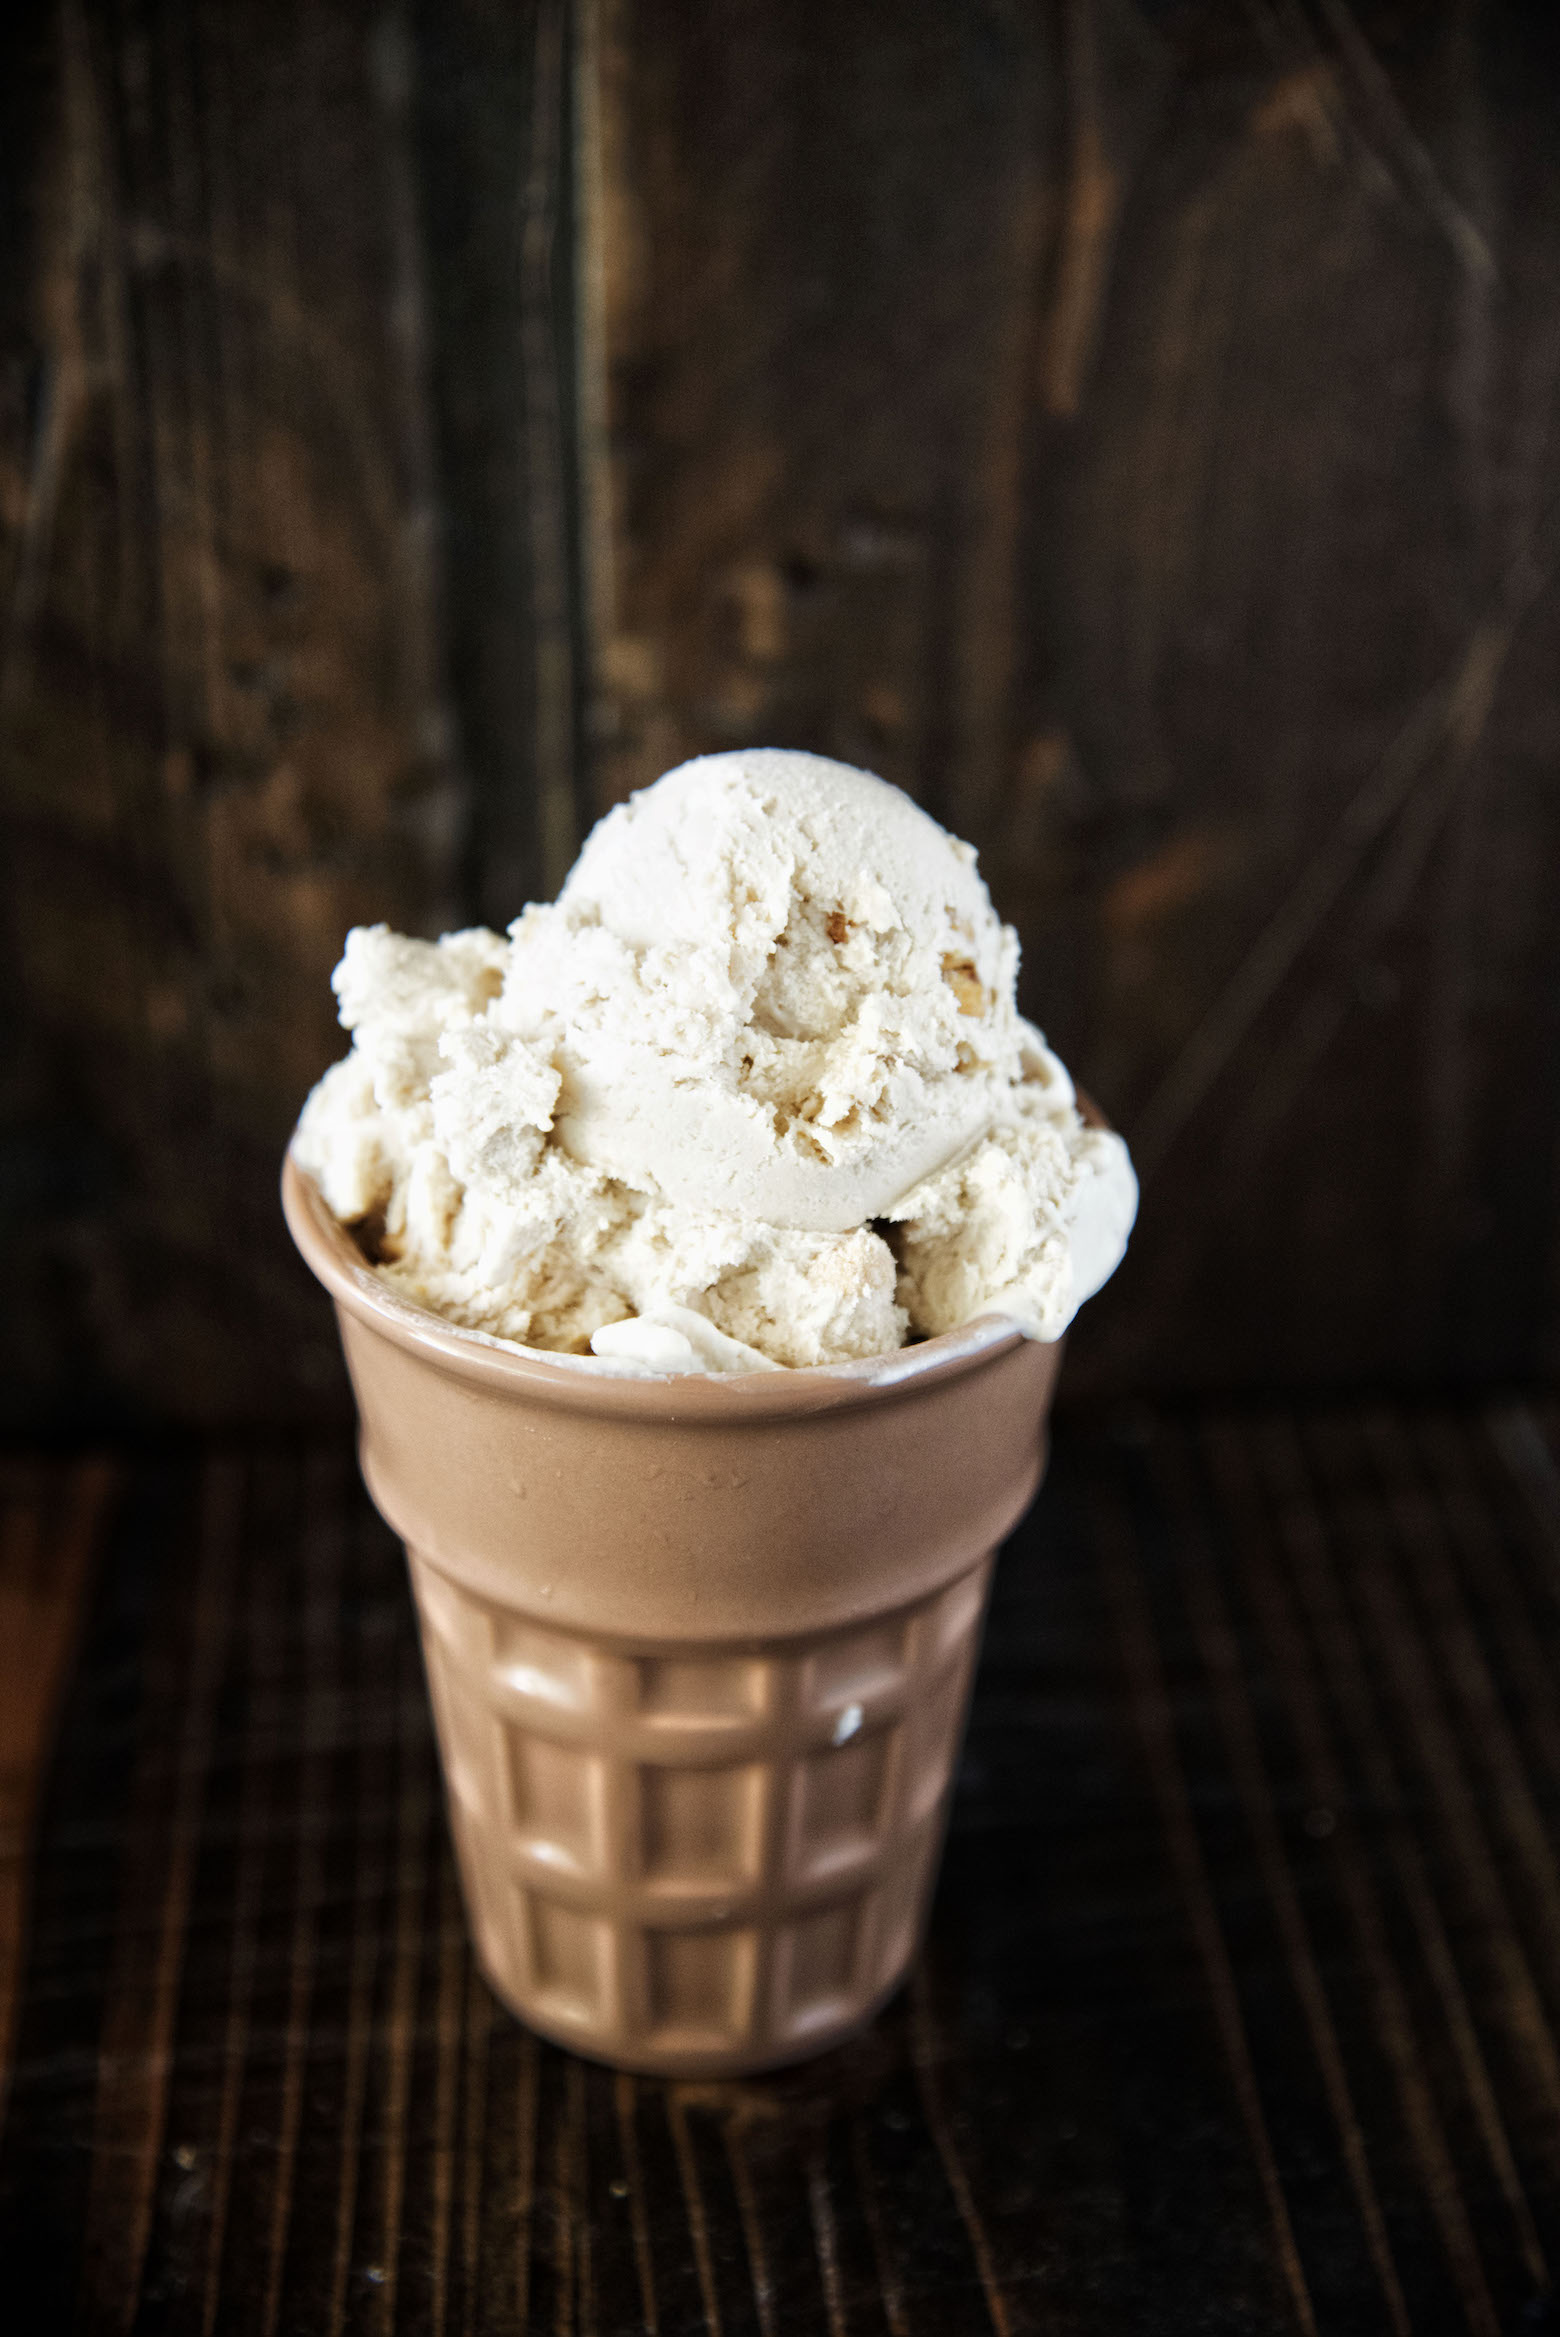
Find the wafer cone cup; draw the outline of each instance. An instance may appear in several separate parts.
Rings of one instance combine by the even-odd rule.
[[[863,2023],[906,1975],[928,1912],[995,1551],[1035,1493],[1060,1352],[987,1324],[871,1365],[734,1377],[612,1378],[489,1342],[402,1302],[374,1273],[291,1160],[283,1196],[294,1239],[333,1297],[359,1408],[363,1473],[378,1508],[406,1544],[470,1925],[490,1984],[527,2024],[571,2048],[624,2068],[678,2075],[735,2075],[820,2052]]]

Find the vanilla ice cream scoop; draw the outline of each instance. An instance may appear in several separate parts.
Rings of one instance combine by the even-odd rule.
[[[842,1232],[875,1218],[978,1134],[1017,1067],[1016,942],[994,913],[970,847],[954,840],[897,789],[866,773],[804,753],[747,751],[696,759],[608,815],[592,834],[555,907],[528,910],[516,926],[504,1010],[530,1038],[548,1043],[564,1080],[556,1117],[558,1140],[577,1158],[685,1207],[716,1207],[785,1227]],[[600,979],[602,936],[616,943],[610,981]]]
[[[1120,1259],[1137,1194],[1121,1140],[1082,1124],[1066,1072],[1016,1010],[1017,939],[995,914],[970,846],[953,838],[899,791],[866,772],[797,751],[747,750],[693,760],[607,815],[589,838],[556,904],[529,906],[509,931],[413,944],[377,928],[352,935],[336,984],[357,1046],[310,1098],[294,1147],[338,1213],[372,1223],[383,1267],[423,1302],[498,1335],[555,1348],[590,1346],[630,1368],[725,1370],[870,1356],[998,1305],[1034,1337],[1053,1338]]]

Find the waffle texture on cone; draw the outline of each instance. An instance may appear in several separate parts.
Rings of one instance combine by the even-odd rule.
[[[620,2065],[672,2074],[716,2074],[776,2064],[820,2050],[859,2025],[902,1978],[918,1941],[938,1854],[989,1579],[989,1559],[931,1597],[848,1629],[802,1640],[626,1644],[560,1630],[469,1595],[414,1551],[410,1556],[462,1877],[481,1961],[498,1994],[531,2025],[577,2049]]]

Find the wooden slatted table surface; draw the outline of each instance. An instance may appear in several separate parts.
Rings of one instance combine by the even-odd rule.
[[[531,2039],[488,1996],[465,1943],[403,1567],[342,1446],[254,1445],[8,1463],[0,1477],[0,2024],[10,2055],[0,2152],[0,2249],[8,2327],[28,2332],[398,2331],[961,2337],[965,2333],[1450,2332],[1537,2337],[1560,2256],[1560,1413],[1518,1401],[1478,1407],[1125,1413],[1064,1423],[1046,1493],[1004,1557],[931,1938],[912,1986],[857,2044],[770,2081],[669,2085],[617,2077]]]

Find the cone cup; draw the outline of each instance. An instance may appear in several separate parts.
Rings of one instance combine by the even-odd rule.
[[[989,1322],[871,1363],[733,1377],[624,1378],[515,1350],[404,1302],[376,1275],[290,1158],[282,1187],[289,1226],[307,1262],[332,1294],[359,1409],[363,1474],[378,1508],[406,1544],[468,1913],[481,1963],[496,1992],[533,2029],[620,2068],[677,2075],[735,2075],[820,2052],[863,2023],[904,1978],[928,1913],[995,1551],[1037,1490],[1060,1351]]]

